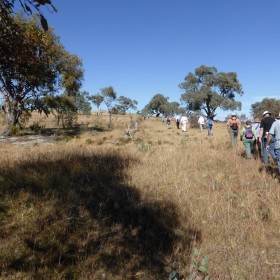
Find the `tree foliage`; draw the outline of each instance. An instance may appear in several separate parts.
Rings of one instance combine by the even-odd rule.
[[[103,100],[103,96],[99,94],[95,94],[97,95],[89,96],[89,100],[92,101],[92,102],[99,110],[101,103],[102,105]]]
[[[109,114],[109,120],[108,127],[111,127],[113,122],[113,115],[122,114],[124,114],[130,109],[136,110],[137,101],[124,96],[119,96],[121,97],[117,98],[117,94],[113,87],[109,85],[109,87],[102,88],[99,93],[88,98],[99,108],[102,103],[105,105]]]
[[[159,94],[154,95],[148,104],[144,107],[143,111],[149,114],[165,114],[167,110],[168,100],[169,98],[162,95],[163,94],[157,93]]]
[[[125,114],[129,109],[136,110],[138,102],[129,98],[124,96],[120,96],[117,101],[118,104],[116,105],[117,111],[118,113]]]
[[[177,102],[169,102],[168,100],[169,98],[159,93],[155,95],[154,95],[150,101],[144,108],[142,111],[145,114],[150,114],[154,115],[164,114],[162,115],[178,113],[181,111],[179,107],[180,104]]]
[[[89,115],[91,112],[91,102],[90,104],[89,99],[90,95],[89,92],[85,91],[81,91],[74,95],[75,105],[77,110],[80,114]]]
[[[241,109],[241,102],[235,101],[235,95],[238,94],[242,95],[243,93],[242,87],[237,78],[237,74],[233,72],[218,72],[215,67],[208,67],[203,65],[198,68],[196,68],[194,73],[190,73],[185,77],[185,81],[178,86],[186,92],[181,95],[181,100],[187,104],[187,109],[193,111],[203,111],[207,117],[213,117],[217,108],[224,110],[232,110]]]
[[[63,89],[68,96],[75,96],[79,91],[83,77],[83,72],[81,60],[77,56],[69,54],[60,43],[58,38],[50,28],[47,32],[43,32],[39,27],[38,17],[33,17],[29,20],[19,17],[15,17],[5,13],[1,13],[0,22],[0,37],[2,38],[0,46],[0,92],[4,95],[7,125],[8,123],[18,124],[20,115],[23,110],[37,110],[48,114],[49,112],[43,101],[45,96],[49,95],[53,96]]]
[[[76,124],[77,120],[77,110],[76,103],[74,97],[66,95],[67,94],[63,94],[59,96],[46,96],[44,99],[44,104],[52,114],[56,117],[57,123],[58,125],[62,125],[63,128],[67,128],[72,127]]]
[[[263,114],[263,112],[268,110],[269,111],[271,112],[273,116],[278,116],[280,112],[280,99],[272,98],[264,98],[262,101],[258,102],[255,103],[251,105],[251,112],[252,116],[261,118]]]
[[[33,14],[33,10],[39,13],[40,21],[41,25],[46,32],[48,29],[48,23],[41,10],[41,7],[45,5],[46,6],[52,11],[57,12],[56,8],[53,5],[51,0],[0,0],[0,10],[1,10],[6,13],[10,14],[15,12],[14,6],[17,1],[21,6],[23,10],[26,14],[31,15]]]

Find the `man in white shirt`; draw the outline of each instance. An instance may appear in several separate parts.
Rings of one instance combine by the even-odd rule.
[[[187,127],[188,119],[184,113],[181,118],[181,128],[183,132],[186,132],[187,131]]]
[[[201,133],[203,129],[203,127],[205,124],[205,120],[203,116],[201,114],[198,119],[198,123],[200,128]]]

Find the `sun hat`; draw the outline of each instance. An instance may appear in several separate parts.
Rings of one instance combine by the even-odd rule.
[[[260,123],[261,122],[259,118],[255,118],[254,121],[256,123]]]
[[[236,113],[232,113],[231,116],[237,116],[237,114]]]
[[[264,111],[263,114],[264,117],[266,114],[272,115],[273,114],[269,111]]]

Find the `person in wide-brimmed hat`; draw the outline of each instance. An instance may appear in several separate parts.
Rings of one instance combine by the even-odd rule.
[[[260,124],[261,120],[260,119],[256,117],[253,122],[252,127],[255,130],[256,134],[256,139],[254,140],[253,147],[253,154],[256,159],[258,156],[261,160],[262,155],[262,151],[261,142],[259,141],[260,129]]]
[[[272,113],[268,110],[263,112],[263,118],[260,124],[260,129],[259,142],[262,143],[263,162],[264,164],[268,164],[268,154],[270,154],[274,161],[276,158],[276,157],[274,149],[274,145],[275,141],[274,142],[274,137],[272,136],[269,143],[270,147],[267,151],[266,145],[267,147],[267,143],[266,143],[269,132],[272,125],[275,121],[275,118],[272,118]]]
[[[279,174],[280,176],[280,112],[276,119],[275,123],[274,121],[269,131],[269,134],[267,139],[266,148],[268,152],[270,148],[271,139],[272,140],[273,138],[275,142],[274,147],[274,151],[276,156],[275,161],[277,163],[278,167]]]

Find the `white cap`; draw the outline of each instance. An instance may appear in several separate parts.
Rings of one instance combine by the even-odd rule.
[[[269,115],[273,114],[269,111],[264,111],[263,114],[264,117],[266,114],[271,114]]]

